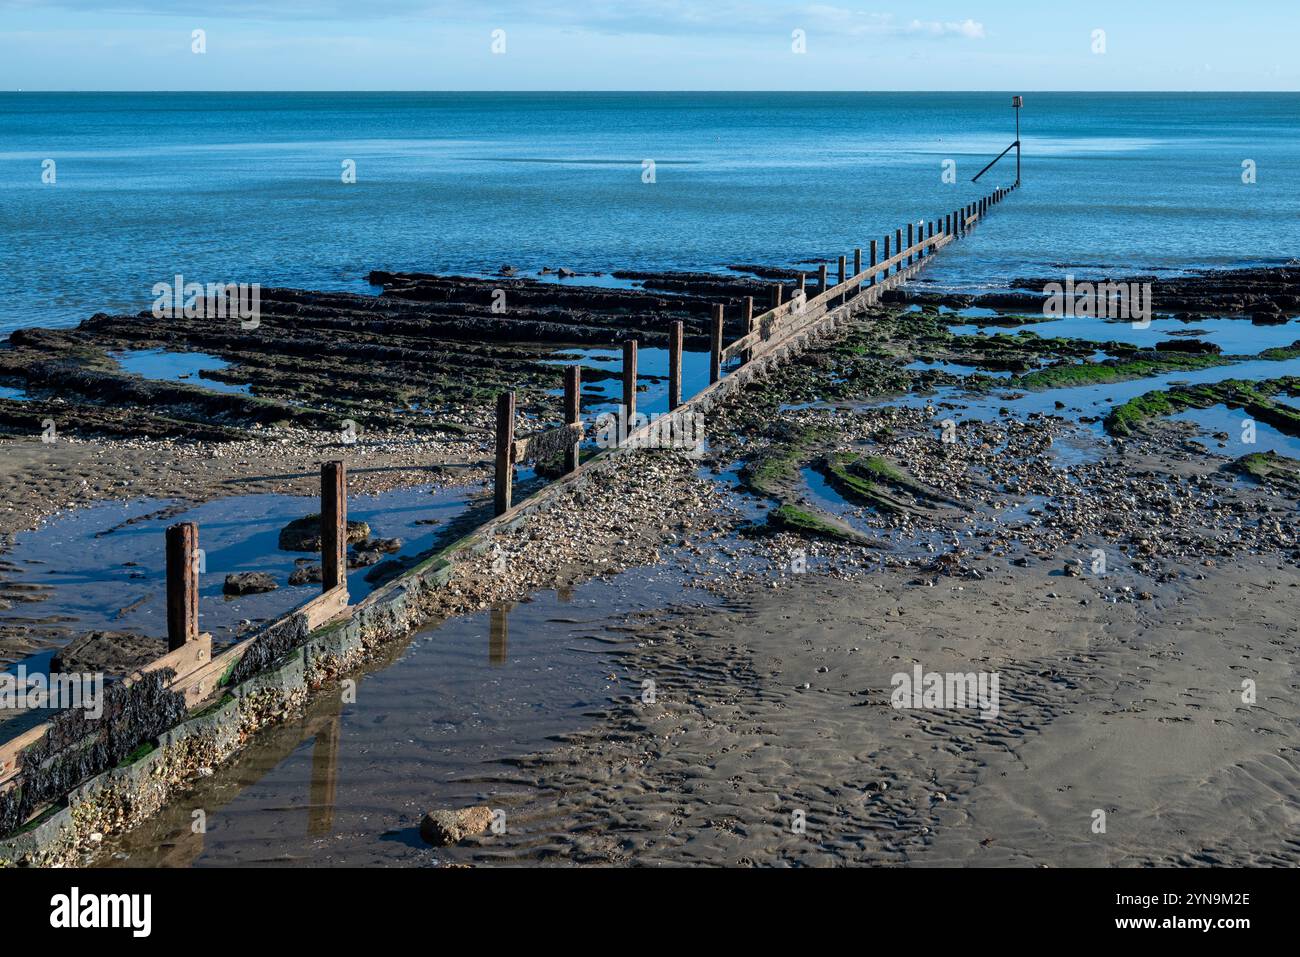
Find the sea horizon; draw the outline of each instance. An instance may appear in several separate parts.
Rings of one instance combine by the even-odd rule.
[[[928,209],[953,207],[1015,176],[1009,157],[973,185],[969,178],[1015,138],[1010,93],[841,91],[569,92],[30,92],[0,94],[0,216],[25,264],[0,278],[0,334],[29,325],[72,326],[96,312],[145,309],[152,285],[180,273],[200,280],[362,291],[373,268],[492,274],[507,264],[526,271],[563,267],[586,273],[641,268],[719,271],[736,262],[784,265],[843,254]],[[1028,93],[1022,113],[1025,177],[1036,189],[1020,197],[1017,220],[990,224],[991,242],[944,259],[928,280],[946,288],[984,288],[1020,272],[1067,266],[1085,272],[1132,266],[1167,275],[1188,269],[1283,262],[1258,230],[1266,224],[1288,230],[1300,208],[1282,173],[1300,166],[1300,139],[1292,93],[1073,93]],[[1244,161],[1259,169],[1254,183],[1242,182]],[[46,160],[55,162],[56,183],[42,181]],[[168,132],[161,138],[151,117],[166,115]],[[645,162],[655,163],[654,181],[642,182]],[[1191,207],[1178,200],[1188,188],[1198,197]],[[355,165],[355,182],[343,182],[347,161]]]

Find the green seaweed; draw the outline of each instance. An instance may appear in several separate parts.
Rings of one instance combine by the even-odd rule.
[[[812,537],[818,537],[833,540],[860,543],[861,536],[840,527],[812,512],[787,503],[769,512],[767,520],[769,526],[776,530],[787,531]]]
[[[1217,355],[1151,351],[1135,357],[1101,362],[1062,363],[1019,377],[1017,384],[1023,389],[1038,390],[1107,383],[1148,377],[1172,371],[1188,371],[1224,365],[1232,361]]]
[[[1104,422],[1105,429],[1112,435],[1128,436],[1150,420],[1171,415],[1190,408],[1204,409],[1220,404],[1247,412],[1250,416],[1292,435],[1300,435],[1300,409],[1276,400],[1278,394],[1296,394],[1300,389],[1300,379],[1292,376],[1256,381],[1229,379],[1216,383],[1177,387],[1144,393],[1111,410]]]

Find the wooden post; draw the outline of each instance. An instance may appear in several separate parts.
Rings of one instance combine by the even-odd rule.
[[[512,497],[514,439],[515,392],[505,392],[498,395],[496,410],[496,448],[495,471],[495,515],[501,515],[510,509]]]
[[[907,249],[911,249],[915,242],[914,233],[914,226],[910,221],[907,225]],[[909,252],[903,264],[909,266],[913,263],[916,257],[914,253]]]
[[[754,331],[754,320],[753,297],[745,297],[742,301],[742,314],[744,335],[748,335]],[[746,349],[742,358],[742,363],[748,363],[751,359],[751,350]]]
[[[625,406],[627,427],[629,434],[633,431],[633,423],[636,413],[638,376],[637,371],[637,343],[635,339],[624,341],[623,352],[622,386],[623,392],[623,405]]]
[[[800,274],[799,281],[799,290],[802,295],[806,298],[806,274]]]
[[[903,233],[902,229],[897,229],[895,235],[895,256],[901,255],[904,249],[902,240],[903,238]],[[901,262],[895,268],[895,274],[904,268]]]
[[[863,260],[861,248],[854,248],[854,258],[853,275],[856,276],[862,272],[862,266]]]
[[[824,262],[819,265],[818,274],[819,287],[818,294],[824,294],[828,289],[828,265]]]
[[[674,410],[682,404],[682,355],[684,326],[682,321],[674,321],[671,325],[669,335],[669,355],[668,376],[669,380],[668,405],[670,411]],[[775,289],[779,292],[779,284]]]
[[[165,533],[166,555],[166,596],[168,643],[169,651],[173,651],[198,638],[198,525],[191,521],[168,526]]]
[[[869,244],[870,267],[875,267],[878,261],[877,256],[877,241],[873,239]],[[876,275],[873,271],[869,278],[868,285],[876,285]],[[888,239],[886,237],[886,258],[888,254],[887,247]]]
[[[883,260],[888,261],[891,257],[891,238],[887,234],[883,241]],[[887,279],[891,270],[885,268],[883,272],[883,277],[881,278]]]
[[[721,357],[724,321],[724,306],[716,303],[713,307],[711,338],[710,361],[710,384],[718,382],[721,375]]]
[[[934,250],[933,242],[935,233],[935,225],[934,221],[930,221],[928,225],[928,234],[929,246],[928,253],[933,256]]]
[[[771,294],[771,308],[776,308],[782,304],[783,294],[783,284],[779,282],[772,285]]]
[[[840,255],[838,258],[838,285],[843,285],[847,278],[846,274],[847,262],[846,256]],[[846,298],[846,293],[841,293],[840,300],[842,304]]]
[[[570,425],[577,425],[580,421],[581,367],[577,365],[566,367],[564,381],[565,422]],[[580,451],[581,439],[580,434],[575,433],[571,442],[565,443],[565,473],[573,472],[577,468],[580,461]]]
[[[327,593],[337,587],[346,585],[347,506],[346,495],[346,471],[344,462],[339,460],[322,463],[320,520],[322,567],[322,590]]]

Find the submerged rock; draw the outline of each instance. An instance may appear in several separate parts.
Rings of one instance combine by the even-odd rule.
[[[262,572],[231,573],[226,577],[223,587],[223,592],[227,595],[239,595],[269,592],[277,589],[278,585],[270,574]]]
[[[51,662],[51,671],[68,673],[124,675],[129,674],[167,653],[167,643],[165,639],[127,632],[105,631],[93,631],[78,637],[58,651]]]
[[[323,572],[321,564],[306,564],[298,567],[291,574],[288,580],[289,585],[294,586],[312,583],[323,583]]]
[[[290,551],[319,552],[321,548],[320,514],[312,514],[291,522],[279,532],[278,546],[281,550]],[[366,541],[370,536],[370,527],[364,521],[347,521],[347,544],[355,544]]]
[[[420,834],[422,839],[433,846],[446,846],[457,843],[467,837],[483,833],[491,825],[492,815],[491,809],[486,806],[476,806],[468,808],[453,810],[436,810],[428,812],[421,821]]]

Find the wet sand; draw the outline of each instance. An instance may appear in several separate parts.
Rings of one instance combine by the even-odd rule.
[[[838,580],[809,575],[734,601],[732,607],[673,618],[641,629],[623,664],[635,678],[655,680],[657,704],[628,698],[607,710],[595,728],[521,763],[517,781],[555,799],[534,802],[518,834],[482,838],[465,854],[469,860],[660,864],[769,865],[895,864],[965,866],[1295,865],[1300,862],[1300,814],[1296,645],[1300,592],[1295,572],[1268,561],[1217,569],[1209,579],[1160,586],[1153,603],[1114,604],[1100,600],[1095,580],[1050,578],[1046,569],[991,564],[988,579],[924,587],[891,573]],[[975,710],[894,710],[890,676],[919,664],[927,671],[999,673],[1002,712],[988,721]],[[1242,704],[1242,679],[1257,682],[1257,702]],[[806,812],[806,834],[792,833],[792,814]],[[1104,835],[1092,831],[1097,809],[1106,812]]]

